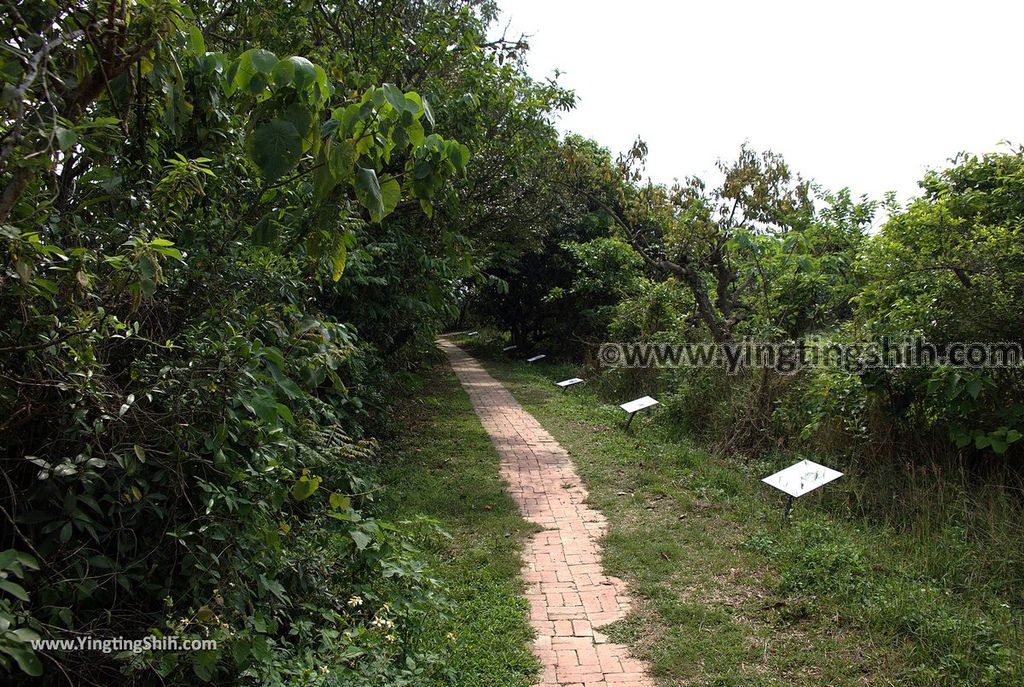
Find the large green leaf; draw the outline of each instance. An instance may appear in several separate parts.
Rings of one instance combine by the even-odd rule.
[[[278,60],[272,52],[260,49],[250,49],[242,54],[236,64],[232,80],[233,85],[254,93],[261,91],[267,85],[267,78],[271,73]]]
[[[275,424],[278,420],[278,414],[277,403],[273,396],[266,393],[251,396],[249,399],[243,401],[243,404],[261,420],[265,423],[270,424]]]
[[[290,425],[294,426],[296,423],[293,415],[290,409],[287,405],[281,403],[277,403],[276,408],[278,416],[283,419]]]
[[[419,120],[414,120],[406,129],[406,136],[414,148],[419,146],[425,141],[425,135],[423,127]]]
[[[357,199],[369,212],[374,222],[379,221],[384,214],[384,204],[380,185],[375,170],[367,168],[359,167],[356,172],[355,187]]]
[[[10,569],[15,570],[16,574],[21,575],[20,568],[23,567],[32,570],[40,570],[39,562],[32,556],[26,553],[13,549],[7,549],[0,553],[0,569]]]
[[[27,674],[34,677],[40,677],[43,673],[43,667],[41,661],[31,649],[26,645],[14,645],[7,648],[7,652],[13,657],[22,671]]]
[[[206,51],[206,46],[204,38],[199,28],[193,24],[188,27],[189,39],[188,45],[194,55],[202,56]]]
[[[156,276],[158,272],[158,265],[156,261],[151,255],[144,254],[139,257],[139,271],[143,278],[153,280]]]
[[[354,146],[346,140],[332,142],[328,155],[328,161],[331,171],[335,178],[341,181],[347,180],[351,177],[356,158]]]
[[[23,601],[29,601],[29,597],[25,589],[20,585],[14,582],[0,578],[0,589]]]
[[[256,129],[251,139],[250,155],[265,177],[272,182],[292,169],[297,163],[302,153],[301,136],[292,122],[281,120],[274,120]]]
[[[353,530],[349,533],[356,546],[357,550],[363,551],[371,542],[372,538],[367,534],[359,530]]]
[[[344,241],[339,241],[335,249],[331,259],[332,265],[332,278],[335,282],[339,281],[344,272],[347,258],[347,250]]]
[[[296,102],[287,108],[281,118],[293,124],[300,136],[305,137],[314,127],[314,113],[309,109]]]
[[[333,85],[329,83],[326,71],[319,65],[314,65],[315,81],[315,85],[314,92],[317,93],[321,100],[326,100],[334,91]]]
[[[384,96],[388,103],[398,112],[408,111],[414,113],[419,109],[418,104],[411,100],[407,99],[400,89],[393,84],[387,83],[383,86]]]
[[[461,174],[465,174],[470,155],[469,147],[454,141],[447,141],[446,145],[447,158],[451,161],[457,172]]]
[[[318,477],[309,477],[304,475],[292,486],[291,493],[296,500],[301,501],[309,497],[319,488],[322,480]]]
[[[308,59],[298,56],[293,56],[278,61],[273,68],[272,77],[275,84],[279,86],[285,86],[290,85],[299,91],[307,90],[317,79],[317,72],[314,66]]]
[[[314,203],[319,204],[327,200],[331,193],[338,184],[338,180],[332,172],[328,164],[324,161],[319,164],[314,171],[313,178]]]
[[[58,125],[54,130],[55,137],[61,150],[67,150],[74,146],[77,141],[77,135],[75,131]]]
[[[276,56],[272,52],[262,49],[252,49],[243,54],[243,58],[247,54],[249,58],[248,63],[252,65],[258,71],[265,74],[271,74],[274,67],[278,61]]]
[[[401,198],[401,188],[399,182],[393,177],[387,176],[381,180],[380,187],[382,199],[383,211],[381,215],[381,219],[392,213],[397,206]]]

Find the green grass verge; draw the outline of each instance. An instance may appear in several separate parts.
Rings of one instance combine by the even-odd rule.
[[[447,677],[439,684],[457,686],[529,687],[538,671],[537,661],[528,648],[532,637],[521,577],[521,540],[534,528],[521,517],[514,502],[503,490],[497,453],[473,410],[470,400],[448,367],[439,367],[423,375],[416,396],[402,403],[394,420],[402,432],[385,445],[385,496],[380,508],[395,520],[423,515],[437,519],[452,539],[439,539],[431,544],[431,574],[443,582],[453,605],[449,619],[435,619],[427,629],[440,652],[449,654]]]
[[[658,422],[656,412],[636,419],[630,431],[623,431],[625,414],[586,386],[559,393],[551,382],[580,373],[576,368],[554,364],[528,365],[493,353],[486,366],[571,454],[589,489],[592,503],[609,517],[610,530],[604,543],[604,565],[610,573],[627,579],[638,602],[633,614],[610,630],[613,638],[630,643],[663,684],[734,686],[797,685],[1024,685],[1020,639],[1021,613],[989,594],[968,595],[924,574],[923,559],[936,552],[921,552],[897,532],[833,513],[827,489],[800,499],[788,524],[782,518],[783,497],[758,481],[782,465],[785,457],[746,463],[713,456]]]

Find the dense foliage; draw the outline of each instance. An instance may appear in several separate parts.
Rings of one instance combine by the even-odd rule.
[[[643,143],[614,161],[608,153],[569,137],[561,151],[565,184],[583,210],[562,210],[538,250],[509,263],[510,291],[482,290],[478,312],[496,323],[495,356],[523,312],[542,322],[520,333],[519,347],[586,364],[550,368],[545,376],[587,376],[592,388],[569,401],[531,390],[532,410],[559,416],[564,434],[582,434],[571,451],[584,471],[604,463],[590,491],[619,494],[602,502],[614,516],[627,503],[645,510],[625,516],[608,549],[630,558],[629,566],[662,622],[663,632],[646,627],[636,646],[664,671],[673,641],[682,642],[676,660],[691,662],[700,641],[685,634],[688,618],[700,618],[699,637],[741,665],[764,667],[726,653],[749,644],[703,627],[726,597],[717,580],[707,589],[689,580],[687,567],[729,563],[729,578],[736,570],[722,526],[756,527],[746,546],[764,556],[766,590],[779,595],[779,616],[769,620],[773,645],[792,630],[807,653],[815,614],[847,641],[866,628],[908,661],[909,670],[887,672],[883,683],[1007,687],[1021,683],[1020,609],[1024,606],[1024,515],[1020,461],[1024,444],[1024,379],[1020,365],[995,369],[966,365],[866,366],[860,343],[914,339],[946,353],[958,342],[1022,344],[1024,268],[1021,258],[1024,149],[956,158],[921,181],[921,194],[904,207],[827,191],[796,176],[779,156],[743,148],[735,161],[721,165],[718,185],[691,178],[671,187],[642,182]],[[736,347],[753,341],[788,345],[799,340],[823,346],[851,345],[835,366],[801,368],[754,364],[732,374],[719,367],[602,367],[601,342],[647,342]],[[773,492],[757,479],[801,458],[810,458],[841,469],[844,479],[802,500],[799,521],[777,531]],[[617,404],[644,394],[656,395],[662,406],[643,430],[615,428]],[[751,594],[745,587],[726,603],[745,628],[770,607],[758,593],[758,609],[734,611]],[[872,682],[839,650],[842,676]],[[827,661],[817,654],[805,679],[821,680]],[[671,588],[682,592],[688,612],[670,611]],[[693,457],[693,442],[713,448],[714,457]],[[699,680],[727,679],[701,664]],[[716,554],[703,551],[710,532],[720,548]],[[652,582],[660,568],[668,568],[663,586]],[[712,513],[704,524],[693,516],[706,508]],[[704,589],[704,603],[694,602],[693,588]]]
[[[590,355],[602,340],[732,342],[747,338],[785,340],[816,335],[844,342],[879,334],[922,335],[941,346],[959,340],[1020,341],[1023,282],[1024,151],[961,158],[922,181],[923,194],[872,231],[879,205],[803,181],[778,155],[743,148],[714,187],[695,177],[671,187],[642,182],[643,142],[616,160],[592,141],[557,134],[552,118],[575,104],[572,92],[525,76],[523,41],[488,37],[497,10],[491,2],[468,0],[136,0],[129,2],[32,0],[3,4],[0,107],[0,425],[0,670],[16,679],[66,683],[427,684],[443,676],[447,660],[420,634],[446,611],[442,584],[427,572],[418,544],[439,534],[430,520],[391,522],[377,504],[375,439],[388,423],[389,399],[405,391],[406,374],[434,352],[434,336],[447,324],[471,320],[507,330],[521,349],[556,341],[567,355]],[[789,377],[766,371],[611,372],[608,384],[663,390],[670,417],[726,447],[749,453],[783,445],[923,463],[932,456],[1011,459],[1019,454],[1024,423],[1020,371],[936,368],[863,373],[811,369]],[[140,637],[149,634],[218,640],[217,648],[195,652],[91,652],[31,649],[35,638]]]
[[[880,205],[867,199],[855,200],[847,190],[832,193],[794,174],[779,155],[742,149],[735,162],[720,164],[721,182],[712,188],[696,177],[670,187],[640,181],[646,147],[640,142],[616,161],[590,143],[569,138],[562,150],[565,184],[585,208],[561,216],[581,224],[548,232],[543,251],[553,257],[537,270],[540,252],[524,255],[507,270],[526,284],[505,294],[491,289],[480,312],[501,314],[497,321],[516,335],[515,320],[523,312],[550,323],[527,330],[528,344],[558,346],[573,340],[591,352],[603,341],[703,342],[716,343],[811,341],[850,343],[919,337],[941,351],[954,342],[1021,342],[1023,271],[1020,255],[1023,150],[956,158],[949,169],[930,173],[921,183],[922,195],[904,207],[886,204],[887,219],[875,230]],[[637,386],[659,385],[670,393],[681,422],[716,438],[725,446],[753,452],[772,446],[862,448],[865,455],[904,453],[907,459],[963,449],[967,458],[1007,455],[998,465],[1011,468],[1024,430],[1021,369],[938,366],[861,369],[805,369],[794,375],[749,368],[730,376],[720,369],[668,371],[614,370],[610,376]]]
[[[302,684],[419,684],[444,671],[444,661],[419,641],[425,617],[440,618],[445,607],[438,583],[426,573],[416,542],[435,535],[431,522],[388,522],[375,506],[373,433],[387,423],[387,403],[406,371],[433,349],[433,338],[500,243],[505,255],[528,236],[522,220],[508,221],[531,187],[530,174],[557,140],[551,113],[572,104],[572,95],[552,83],[533,83],[521,70],[522,42],[486,38],[495,9],[487,3],[406,0],[282,2],[143,0],[128,3],[36,1],[4,5],[0,225],[5,256],[0,305],[0,435],[4,449],[0,506],[0,670],[75,684],[108,682]],[[216,639],[217,649],[196,652],[32,651],[33,638],[142,637],[148,635]]]

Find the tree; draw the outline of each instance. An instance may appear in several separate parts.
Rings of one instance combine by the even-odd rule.
[[[923,194],[904,208],[890,207],[891,215],[881,231],[868,242],[860,262],[864,284],[855,299],[858,320],[873,336],[920,337],[944,351],[953,342],[1019,342],[1024,312],[1019,295],[1024,287],[1024,254],[1021,247],[1021,214],[1024,204],[1024,151],[1019,150],[978,156],[959,155],[948,169],[930,172],[921,183]],[[1021,403],[1020,368],[969,369],[944,366],[936,368],[880,371],[864,379],[869,388],[886,398],[889,410],[915,429],[923,425],[945,427],[956,446],[1005,453],[1024,433],[1024,407]]]
[[[0,489],[0,573],[17,581],[0,585],[0,669],[57,681],[185,684],[251,679],[267,685],[311,677],[328,665],[340,681],[355,684],[421,684],[434,680],[442,657],[423,647],[423,618],[444,613],[437,582],[422,570],[415,526],[392,523],[374,509],[370,432],[385,423],[386,395],[425,356],[463,281],[480,274],[502,215],[521,191],[508,184],[521,155],[535,155],[551,142],[550,109],[572,100],[554,84],[534,84],[519,67],[517,43],[484,39],[494,6],[474,3],[381,2],[210,2],[58,3],[35,0],[10,7],[0,20],[9,39],[0,69],[3,85],[0,174],[0,236],[8,263],[0,278],[0,428],[5,464]],[[165,634],[218,639],[217,651],[116,656],[83,652],[32,652],[31,638],[79,633],[143,637],[152,627]],[[375,613],[409,629],[389,639],[372,623]],[[476,154],[489,172],[470,177]],[[357,594],[366,606],[343,603]]]
[[[749,318],[752,308],[750,301],[756,288],[767,289],[767,276],[754,248],[754,237],[777,235],[806,226],[813,212],[807,184],[794,176],[781,158],[769,152],[759,155],[744,147],[735,163],[718,165],[725,178],[719,187],[709,192],[702,180],[692,177],[670,189],[651,183],[639,186],[647,146],[639,140],[629,152],[620,157],[614,168],[605,163],[595,165],[593,158],[570,153],[569,167],[575,185],[609,213],[645,262],[666,277],[671,276],[686,285],[693,297],[697,316],[704,323],[715,343],[731,342],[735,326]]]

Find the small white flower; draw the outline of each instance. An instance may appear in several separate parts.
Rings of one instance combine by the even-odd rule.
[[[352,608],[353,608],[363,605],[363,599],[355,594],[348,600],[347,605]]]

